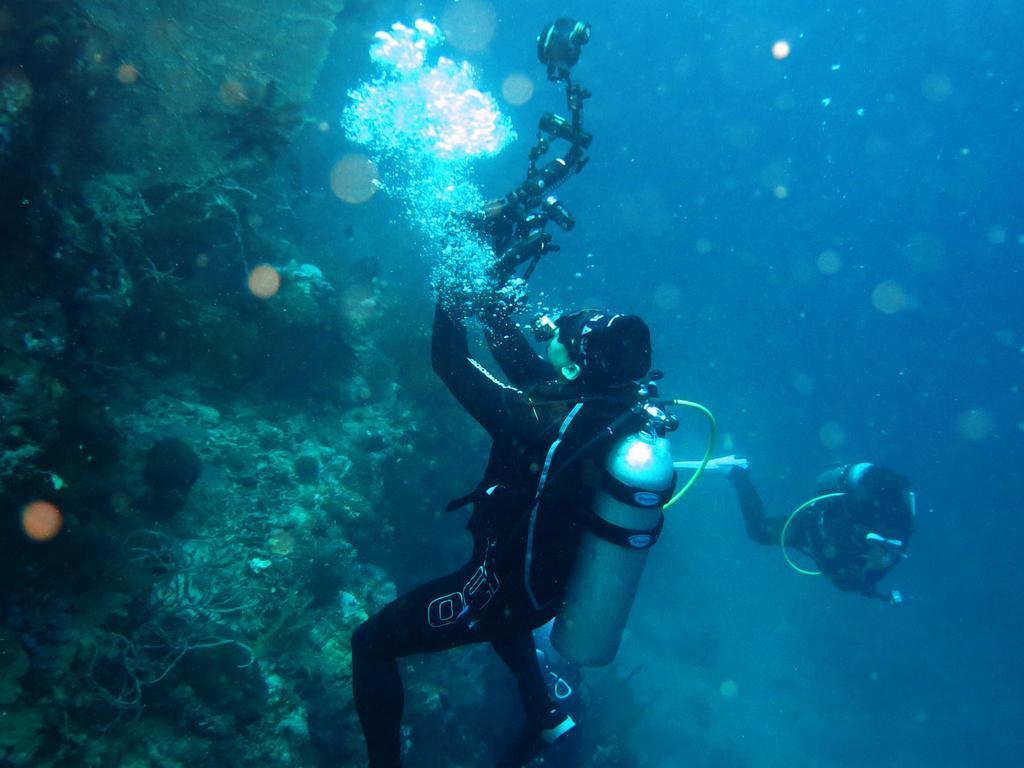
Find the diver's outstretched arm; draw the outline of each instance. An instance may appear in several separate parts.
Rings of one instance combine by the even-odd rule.
[[[494,437],[525,434],[536,427],[536,416],[527,396],[518,389],[500,382],[470,355],[466,330],[462,323],[458,322],[438,303],[435,312],[432,342],[432,363],[435,371],[466,411]]]
[[[736,489],[739,503],[748,535],[756,543],[767,545],[779,545],[782,527],[786,521],[783,517],[765,518],[763,503],[749,476],[749,472],[744,468],[737,466],[729,472],[728,477]]]
[[[490,313],[483,321],[485,339],[497,363],[513,385],[519,388],[525,388],[552,379],[552,368],[543,358],[534,351],[524,334],[508,315],[496,311]]]

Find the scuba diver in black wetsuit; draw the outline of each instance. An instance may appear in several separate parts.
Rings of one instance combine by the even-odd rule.
[[[902,602],[900,591],[892,590],[887,596],[878,591],[877,583],[903,558],[914,530],[915,498],[906,478],[886,468],[868,463],[858,463],[838,467],[823,474],[818,478],[819,495],[803,504],[788,516],[765,518],[763,504],[744,466],[734,466],[727,475],[735,487],[748,535],[755,542],[768,545],[781,545],[786,562],[800,573],[826,576],[838,589],[890,601],[894,606]],[[798,549],[815,560],[817,571],[801,567],[790,559],[786,548]]]
[[[569,76],[590,33],[589,24],[559,18],[538,37],[538,55],[554,82],[565,82],[570,119],[544,114],[526,179],[517,189],[486,207],[477,224],[492,241],[499,284],[491,305],[479,313],[488,347],[512,385],[501,383],[470,355],[465,326],[439,302],[434,315],[432,366],[459,402],[491,435],[492,445],[484,475],[474,492],[449,504],[449,510],[472,504],[468,528],[473,538],[473,552],[464,567],[405,593],[355,630],[352,639],[354,700],[367,743],[370,768],[401,766],[400,730],[404,696],[397,658],[488,641],[513,673],[528,717],[523,731],[497,763],[500,768],[517,768],[549,744],[573,742],[574,719],[559,703],[560,686],[550,688],[538,660],[533,631],[557,616],[550,640],[569,665],[601,665],[614,659],[649,549],[657,540],[664,520],[662,510],[679,500],[702,472],[714,445],[714,417],[700,404],[658,397],[655,381],[641,382],[651,367],[650,329],[639,317],[586,310],[538,319],[533,330],[538,341],[546,342],[547,361],[537,355],[510,317],[525,283],[543,255],[558,250],[545,228],[550,221],[567,231],[576,222],[551,192],[586,165],[591,136],[582,130],[582,107],[590,94]],[[666,435],[679,421],[661,409],[666,406],[694,407],[707,417],[712,431],[708,451],[692,479],[674,495],[675,477]],[[544,164],[538,163],[556,139],[569,144],[569,149]],[[513,278],[515,270],[525,264],[523,277]]]
[[[508,318],[496,318],[485,326],[486,339],[498,363],[515,386],[503,385],[469,354],[465,328],[438,305],[433,332],[433,367],[463,407],[489,432],[493,441],[487,466],[476,491],[450,506],[472,503],[474,509],[467,526],[473,537],[473,552],[465,567],[404,594],[358,628],[353,635],[353,684],[357,709],[367,741],[371,768],[400,766],[400,724],[404,694],[396,659],[411,654],[443,650],[465,644],[489,642],[515,675],[527,714],[527,728],[498,765],[516,767],[572,729],[575,722],[550,699],[538,662],[532,630],[548,622],[558,610],[595,490],[583,477],[593,455],[600,455],[619,430],[610,429],[631,411],[637,380],[650,370],[650,336],[646,325],[636,316],[580,312],[546,321],[555,327],[547,349],[549,365],[532,352],[526,339]],[[521,389],[545,384],[544,401],[569,397],[556,414]],[[552,365],[561,381],[550,384]]]

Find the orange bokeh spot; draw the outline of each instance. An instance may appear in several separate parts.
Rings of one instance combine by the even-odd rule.
[[[50,502],[42,501],[34,501],[26,506],[22,513],[22,526],[25,533],[30,539],[40,542],[46,542],[55,538],[62,528],[63,520],[60,510]]]
[[[291,554],[298,543],[294,534],[288,531],[282,530],[277,530],[270,536],[269,547],[274,554],[285,556]]]
[[[244,105],[249,101],[249,97],[246,87],[239,81],[232,79],[227,79],[221,85],[219,89],[219,96],[222,102],[229,107],[236,108]]]
[[[777,60],[782,60],[787,58],[791,52],[791,47],[789,42],[785,40],[777,40],[772,46],[771,52],[773,57]]]
[[[261,264],[252,269],[248,278],[248,287],[252,294],[259,298],[268,299],[275,295],[280,290],[281,280],[280,275],[276,269],[268,264]]]
[[[330,186],[333,193],[343,201],[354,204],[364,203],[374,196],[378,188],[378,173],[376,165],[367,156],[357,153],[344,155],[333,167],[330,174]]]
[[[134,65],[128,63],[124,63],[119,66],[115,75],[120,83],[128,85],[136,83],[140,77],[140,73]]]

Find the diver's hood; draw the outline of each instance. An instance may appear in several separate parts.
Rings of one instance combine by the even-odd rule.
[[[564,315],[557,320],[560,342],[565,345],[571,357],[581,368],[581,379],[586,385],[602,387],[615,386],[640,379],[651,369],[651,342],[649,327],[640,317],[633,315],[610,314],[593,310],[585,310]]]

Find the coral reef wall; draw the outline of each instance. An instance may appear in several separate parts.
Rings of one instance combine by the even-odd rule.
[[[416,243],[394,223],[402,217],[384,201],[360,209],[331,195],[327,172],[342,150],[334,116],[314,114],[310,94],[350,86],[338,68],[369,66],[337,51],[364,49],[381,16],[401,18],[405,3],[331,0],[82,0],[0,0],[0,227],[4,277],[0,289],[0,766],[260,766],[360,765],[366,758],[350,695],[350,632],[405,585],[454,567],[465,553],[461,519],[438,516],[447,498],[465,492],[476,480],[464,457],[485,455],[483,436],[441,388],[430,370],[425,271],[416,272]],[[420,765],[484,765],[515,726],[514,700],[483,693],[511,682],[485,648],[408,660],[405,738]],[[402,268],[405,286],[389,284],[380,255]],[[332,82],[320,81],[326,55],[334,50]]]
[[[367,35],[374,4],[321,0],[88,1],[0,0],[0,227],[5,275],[0,295],[0,764],[14,766],[146,765],[239,766],[358,764],[364,752],[350,698],[349,634],[360,621],[394,597],[396,515],[430,521],[442,502],[429,480],[438,463],[428,458],[450,437],[446,420],[425,420],[425,408],[445,408],[430,377],[427,334],[415,329],[396,342],[392,318],[402,313],[373,256],[357,236],[309,236],[311,225],[345,215],[323,184],[308,184],[299,147],[325,142],[325,124],[305,109],[336,31]],[[454,732],[440,693],[448,670],[426,666],[409,692],[410,740],[439,744]],[[485,747],[462,739],[468,763]]]

